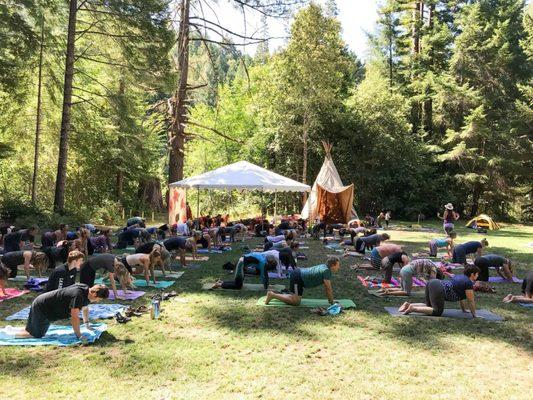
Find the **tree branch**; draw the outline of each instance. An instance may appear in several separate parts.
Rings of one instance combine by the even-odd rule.
[[[210,131],[224,138],[239,144],[244,144],[243,142],[236,139],[230,137],[221,132],[214,128],[208,127],[204,125],[194,121],[188,120],[187,123],[191,125],[199,127]]]

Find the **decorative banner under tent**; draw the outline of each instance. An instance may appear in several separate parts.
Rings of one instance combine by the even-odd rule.
[[[357,214],[353,206],[354,190],[354,184],[344,186],[331,157],[331,151],[332,145],[322,141],[326,153],[324,162],[314,183],[309,197],[301,213],[302,218],[314,221],[317,216],[323,221],[330,223],[348,223],[352,218],[357,218]]]
[[[180,222],[186,222],[187,218],[186,197],[186,191],[184,188],[176,187],[170,187],[169,194],[169,208],[168,212],[170,225]]]
[[[199,193],[200,189],[220,190],[235,190],[261,191],[275,194],[276,199],[276,192],[310,192],[310,186],[296,181],[258,166],[246,161],[240,161],[196,176],[190,177],[170,184],[170,192],[172,195],[174,189],[178,188],[185,189],[197,189],[197,215],[200,215],[199,208]],[[169,208],[169,215],[173,206],[174,197],[170,195]]]

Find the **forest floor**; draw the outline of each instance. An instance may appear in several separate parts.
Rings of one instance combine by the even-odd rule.
[[[304,308],[272,308],[255,305],[261,292],[203,291],[201,285],[227,276],[221,267],[224,262],[237,260],[243,244],[252,247],[261,240],[257,238],[233,245],[233,251],[214,255],[197,270],[187,270],[172,288],[180,292],[178,296],[162,303],[163,312],[161,320],[151,320],[147,314],[124,325],[108,320],[108,329],[94,345],[66,348],[44,347],[2,347],[0,354],[0,399],[201,399],[434,399],[519,399],[533,392],[533,310],[500,301],[507,293],[520,293],[520,284],[496,284],[497,294],[476,294],[477,307],[488,309],[506,319],[502,322],[451,319],[395,318],[385,312],[383,306],[399,306],[402,300],[377,298],[368,294],[349,267],[357,259],[344,257],[341,270],[332,280],[335,298],[351,298],[358,307],[335,317],[314,315]],[[459,242],[487,237],[490,244],[489,251],[508,255],[519,263],[517,276],[522,277],[533,267],[533,226],[504,225],[502,230],[481,235],[465,228],[458,228]],[[392,242],[406,245],[409,252],[425,250],[427,241],[441,234],[391,229]],[[333,254],[318,241],[306,238],[308,261],[301,262],[302,267],[323,263],[327,254]],[[30,304],[34,293],[0,303],[0,319]],[[322,287],[305,291],[305,297],[325,298]],[[151,290],[134,305],[149,304]],[[247,276],[246,281],[258,281]]]

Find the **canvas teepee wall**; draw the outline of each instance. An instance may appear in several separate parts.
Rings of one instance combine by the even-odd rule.
[[[313,185],[308,199],[301,213],[303,218],[313,222],[318,215],[321,221],[329,223],[346,223],[357,215],[353,206],[354,189],[354,185],[344,186],[331,157],[332,144],[322,142],[326,153],[324,162],[318,175]]]

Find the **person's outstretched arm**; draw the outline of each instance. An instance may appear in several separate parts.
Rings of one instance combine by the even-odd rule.
[[[333,292],[331,282],[330,280],[323,280],[326,293],[326,295],[330,304],[333,304],[334,302]]]
[[[465,294],[466,294],[469,306],[470,311],[473,317],[476,318],[476,312],[475,299],[474,292],[471,288],[470,290],[466,290]]]
[[[80,320],[79,315],[80,309],[78,308],[72,308],[71,311],[71,324],[74,331],[77,337],[77,338],[81,338],[82,334],[81,335],[80,324]]]
[[[109,274],[110,283],[116,300],[117,299],[119,298],[118,295],[116,287],[115,278],[115,274],[113,273],[109,273]],[[126,290],[123,286],[123,291],[125,292]]]
[[[27,279],[30,279],[30,263],[32,255],[32,253],[28,251],[24,251],[23,255],[24,261],[24,266],[23,264],[25,274],[26,274]],[[41,276],[41,273],[39,268],[39,276]]]

